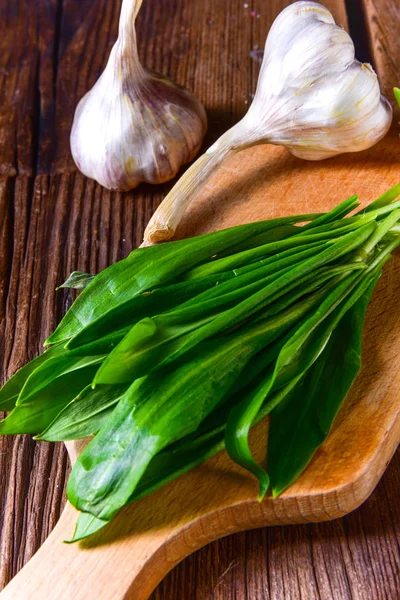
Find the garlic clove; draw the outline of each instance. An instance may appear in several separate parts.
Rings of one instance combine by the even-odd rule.
[[[134,22],[142,0],[124,0],[121,11],[119,37],[112,50],[105,70],[94,86],[80,102],[76,110],[71,135],[71,149],[74,160],[80,170],[87,176],[94,179],[108,189],[126,191],[143,182],[162,183],[174,177],[182,165],[192,160],[199,150],[207,128],[207,117],[202,104],[187,90],[161,75],[149,72],[141,66],[138,58]]]
[[[174,187],[155,212],[145,231],[145,242],[164,241],[172,237],[195,192],[203,185],[225,157],[244,148],[263,143],[282,145],[299,158],[313,160],[328,158],[344,152],[355,152],[366,149],[378,142],[389,129],[392,118],[392,110],[388,101],[381,95],[377,77],[371,66],[356,61],[354,46],[349,34],[336,24],[330,12],[317,2],[301,1],[290,5],[282,11],[273,24],[268,35],[256,91],[252,104],[243,119],[228,131],[195,162]]]

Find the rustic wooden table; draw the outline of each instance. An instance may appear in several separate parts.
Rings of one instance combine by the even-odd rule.
[[[69,154],[69,131],[76,102],[99,76],[116,36],[120,0],[0,0],[0,364],[4,379],[39,352],[42,343],[72,300],[69,292],[54,294],[55,286],[73,269],[96,271],[127,254],[141,239],[146,222],[170,186],[145,186],[124,195],[109,192],[77,173]],[[355,513],[330,523],[267,528],[230,536],[206,547],[177,566],[152,595],[154,600],[259,599],[383,600],[400,598],[399,504],[400,458],[397,454],[372,497]],[[210,123],[206,146],[246,111],[255,88],[258,70],[256,51],[251,58],[250,51],[262,48],[271,21],[288,2],[284,0],[167,0],[145,0],[138,22],[140,54],[145,65],[191,88],[205,104]],[[0,587],[4,586],[40,546],[57,521],[64,502],[64,488],[69,466],[63,445],[38,444],[26,437],[0,439]],[[359,58],[373,62],[387,96],[400,78],[400,9],[397,0],[346,0],[324,0],[339,23],[351,29]]]

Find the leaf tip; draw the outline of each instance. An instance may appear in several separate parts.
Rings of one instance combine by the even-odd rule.
[[[283,492],[286,489],[287,485],[286,486],[282,485],[280,486],[274,485],[276,486],[272,486],[271,493],[272,491],[272,497],[274,498],[278,498]]]
[[[264,498],[268,490],[270,484],[270,480],[268,475],[264,470],[264,475],[260,478],[259,483],[259,488],[258,501],[261,502]]]
[[[394,95],[397,102],[400,108],[400,89],[396,87],[394,87],[393,90]]]

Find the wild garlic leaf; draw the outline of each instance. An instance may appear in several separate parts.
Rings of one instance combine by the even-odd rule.
[[[372,212],[383,207],[387,207],[391,208],[390,205],[400,194],[400,183],[399,183],[383,193],[382,195],[373,202],[366,206],[365,208],[361,209],[357,215],[363,214],[367,214]]]
[[[179,349],[170,355],[168,361],[174,360],[204,340],[239,326],[246,320],[259,313],[278,299],[313,277],[313,273],[320,267],[324,266],[357,248],[367,239],[376,228],[376,224],[370,223],[353,232],[345,235],[331,246],[316,255],[302,262],[298,267],[294,267],[251,296],[230,309],[222,313],[214,319],[197,330],[195,330],[183,339]]]
[[[235,383],[234,389],[230,390],[227,394],[215,408],[203,421],[196,431],[196,435],[215,429],[226,423],[227,417],[231,408],[242,402],[246,404],[260,382],[264,381],[269,367],[274,364],[285,343],[293,335],[292,331],[293,327],[297,326],[310,314],[315,310],[325,296],[337,286],[338,280],[334,280],[315,293],[307,297],[302,298],[300,302],[282,304],[282,309],[277,315],[273,310],[270,316],[267,311],[262,319],[258,319],[250,324],[224,338],[226,341],[240,332],[241,336],[253,335],[253,342],[258,342],[254,347],[254,354],[242,372],[240,377]],[[300,296],[304,295],[300,291]],[[192,434],[188,438],[193,438]],[[257,338],[260,333],[261,337]]]
[[[278,496],[302,473],[316,451],[328,434],[337,413],[360,368],[361,362],[361,345],[364,320],[367,307],[378,277],[378,273],[358,300],[343,316],[334,330],[324,350],[307,373],[286,398],[272,412],[268,444],[268,469],[271,479],[273,495]]]
[[[108,310],[98,318],[84,328],[67,342],[66,347],[71,350],[83,346],[103,336],[107,336],[110,331],[119,330],[128,326],[129,328],[144,318],[165,312],[174,308],[206,290],[217,286],[224,281],[235,276],[233,272],[216,275],[197,281],[178,283],[168,286],[164,286],[142,293],[110,310]]]
[[[208,458],[224,448],[224,433],[226,416],[216,420],[221,422],[216,427],[199,435],[196,432],[180,441],[156,455],[150,462],[141,479],[127,503],[132,502],[152,492],[187,471],[201,463]],[[78,519],[77,527],[72,541],[77,541],[89,536],[103,528],[109,521],[99,519],[87,513],[81,513]],[[278,393],[273,394],[268,407],[266,407],[264,400],[266,394],[258,387],[257,391],[262,394],[263,406],[251,421],[257,422],[272,410],[273,406],[281,400]],[[259,466],[261,473],[255,473],[262,477],[266,477],[263,490],[268,486],[268,478]],[[253,368],[253,375],[261,372],[260,365],[255,374],[253,360],[246,366]],[[268,361],[262,356],[262,363],[264,367]],[[228,407],[224,406],[224,414],[226,415]],[[265,378],[262,378],[262,385],[265,385]],[[207,428],[207,418],[203,424]],[[248,377],[249,382],[253,377]],[[240,391],[238,395],[244,395]],[[212,421],[208,420],[211,426]]]
[[[273,484],[277,478],[287,477],[287,481],[280,490],[274,487],[274,496],[286,488],[300,473],[309,461],[310,457],[325,437],[337,411],[359,368],[361,347],[361,340],[365,311],[375,285],[374,281],[361,298],[342,318],[321,355],[306,374],[298,376],[289,384],[277,392],[270,394],[269,399],[265,401],[271,388],[271,376],[258,377],[259,383],[249,393],[244,389],[237,396],[246,396],[246,405],[252,403],[258,407],[248,420],[254,425],[273,410],[273,423],[270,427],[269,448],[269,467]],[[132,502],[154,491],[223,449],[226,417],[229,408],[225,405],[219,418],[215,419],[217,426],[201,434],[193,433],[192,438],[186,441],[182,440],[156,455],[150,462],[142,478],[127,503]],[[102,529],[109,521],[99,519],[87,513],[80,513],[72,542],[85,538]],[[304,425],[304,418],[297,422],[298,413],[296,409],[304,399],[308,400],[308,388],[314,392],[321,382],[320,374],[324,372],[323,387],[314,399],[315,409],[319,417],[319,426],[315,420],[315,416],[306,412],[306,418],[311,421]],[[254,359],[246,366],[253,372],[246,378],[251,383],[273,359],[274,353],[269,347],[258,355],[258,365],[254,366]],[[234,457],[261,480],[260,497],[264,494],[268,486],[269,478],[265,471],[257,464],[249,452],[248,463],[243,464],[243,456]],[[300,450],[295,440],[291,442],[292,453],[282,450],[282,440],[293,439],[289,430],[294,421],[296,428],[295,432],[300,439]],[[323,437],[313,435],[309,430],[311,426],[323,432]],[[312,402],[306,400],[305,409],[310,408]],[[349,331],[351,336],[350,347],[347,346]],[[212,412],[208,424],[212,427]],[[311,383],[307,388],[304,384],[305,380]],[[337,387],[341,388],[342,392],[337,395]],[[285,465],[291,461],[291,465],[285,470]],[[284,472],[275,475],[277,469]],[[277,431],[273,428],[278,420]],[[297,402],[293,412],[294,398]],[[331,385],[332,381],[336,381],[337,386]],[[207,427],[207,418],[202,425]],[[283,342],[276,342],[282,348]],[[272,440],[276,446],[271,449]],[[276,464],[270,467],[274,458]],[[342,377],[344,367],[346,376]],[[327,401],[321,403],[321,397]],[[337,357],[341,359],[338,364]]]
[[[257,261],[269,258],[272,262],[277,255],[289,256],[299,251],[302,247],[309,248],[320,243],[330,241],[333,243],[346,234],[362,227],[365,223],[360,219],[355,220],[347,219],[340,222],[340,227],[335,227],[331,224],[316,227],[310,231],[304,231],[300,227],[296,235],[274,242],[270,242],[260,246],[224,257],[198,266],[185,273],[184,280],[190,280],[203,277],[233,269],[241,269]]]
[[[0,423],[0,434],[10,434],[23,433],[38,434],[46,428],[63,408],[91,382],[104,356],[88,356],[84,357],[72,355],[64,350],[61,354],[57,352],[47,360],[42,362],[30,374],[25,381],[19,394],[15,407],[7,418]]]
[[[186,335],[186,350],[191,347],[188,335],[192,330],[196,338],[200,329],[225,311],[235,307],[242,300],[265,287],[279,276],[287,272],[292,266],[287,267],[262,279],[263,273],[270,273],[270,269],[263,267],[239,277],[236,283],[237,289],[230,287],[230,280],[220,285],[220,295],[209,299],[208,293],[199,295],[197,304],[192,301],[185,303],[177,309],[149,319],[144,319],[135,325],[132,329],[108,356],[97,372],[94,383],[113,384],[130,382],[134,379],[146,375],[153,369],[164,364],[181,355],[183,346],[180,339]],[[343,271],[347,272],[354,268],[359,269],[365,268],[362,263],[351,265],[345,265],[325,269],[311,274],[312,283],[305,286],[298,286],[295,294],[290,295],[290,303],[313,290],[313,285],[318,287],[325,281]],[[286,306],[284,297],[273,306],[272,313]],[[306,253],[298,253],[303,255],[303,260]],[[268,308],[263,314],[268,314]],[[242,285],[238,284],[241,279]]]
[[[119,328],[115,329],[102,337],[98,337],[81,346],[78,346],[71,349],[69,348],[68,344],[64,347],[67,355],[73,357],[79,357],[105,355],[109,354],[121,341],[130,330],[129,326]]]
[[[287,272],[306,259],[314,256],[320,252],[326,247],[324,242],[319,241],[317,244],[306,245],[300,249],[296,247],[296,253],[292,249],[251,263],[233,270],[234,277],[227,281],[223,282],[218,286],[205,291],[189,300],[180,306],[179,310],[186,307],[216,299],[232,292],[237,292],[249,285],[254,284],[258,284],[257,288],[251,288],[251,292],[257,290],[260,285],[259,282],[263,279],[264,285],[268,283],[278,276]],[[215,274],[216,278],[222,274]]]
[[[172,442],[197,429],[202,421],[227,394],[251,358],[286,329],[294,319],[298,319],[317,302],[314,297],[301,307],[295,305],[284,318],[276,318],[270,322],[260,322],[244,329],[239,336],[234,333],[219,339],[204,343],[193,351],[187,360],[175,363],[174,368],[168,367],[157,369],[149,376],[134,382],[117,406],[111,417],[96,437],[83,452],[74,467],[69,483],[68,492],[70,500],[79,510],[90,513],[103,520],[107,520],[125,504],[133,493],[151,458]]]
[[[65,282],[56,289],[66,288],[82,290],[86,288],[90,282],[94,279],[95,275],[77,271],[73,271],[69,276]]]
[[[268,479],[265,472],[253,459],[248,443],[248,437],[249,431],[257,414],[270,393],[283,388],[287,388],[282,397],[286,396],[291,388],[312,366],[328,342],[335,328],[346,313],[365,291],[366,287],[370,285],[372,277],[376,278],[376,273],[369,274],[361,273],[352,273],[335,288],[320,305],[316,311],[297,328],[292,336],[288,334],[287,339],[278,355],[276,363],[272,372],[266,374],[260,385],[250,397],[245,395],[243,400],[233,408],[228,418],[225,436],[226,449],[232,458],[259,478],[260,484],[260,500],[267,490]],[[275,405],[276,399],[270,405],[271,411]]]
[[[256,462],[253,458],[250,450],[248,441],[249,431],[257,414],[273,389],[274,384],[281,379],[280,388],[306,371],[319,354],[321,344],[327,343],[319,331],[313,336],[311,345],[309,336],[298,337],[297,332],[309,328],[309,335],[313,332],[312,323],[320,323],[329,313],[329,306],[334,307],[344,294],[348,294],[351,288],[351,281],[346,280],[328,295],[329,303],[325,300],[324,312],[318,316],[320,308],[318,307],[314,314],[303,322],[293,333],[288,333],[284,340],[273,368],[263,376],[259,384],[251,394],[245,394],[242,401],[233,408],[228,417],[225,438],[226,449],[233,460],[251,472],[259,479],[260,485],[259,498],[263,498],[268,488],[269,480],[266,472]],[[285,379],[282,372],[291,367],[290,376]],[[297,335],[298,342],[293,344],[293,340]],[[295,367],[290,363],[296,358]],[[359,275],[353,273],[353,279]],[[316,343],[316,349],[312,346]]]
[[[45,362],[58,355],[64,352],[62,344],[58,344],[51,347],[40,355],[28,363],[16,372],[4,385],[0,390],[0,411],[8,411],[13,409],[16,403],[21,390],[30,374]]]
[[[0,424],[0,435],[18,434],[22,433],[36,435],[42,432],[55,418],[60,411],[91,382],[97,369],[97,365],[90,364],[83,368],[63,374],[48,382],[47,385],[39,389],[37,393],[33,393],[29,396],[21,403],[16,405],[10,414]]]
[[[346,232],[336,230],[328,231],[316,232],[312,231],[307,235],[300,236],[301,230],[296,235],[276,242],[272,242],[234,254],[200,265],[186,272],[184,276],[185,281],[207,277],[233,269],[238,270],[250,265],[256,261],[270,259],[271,262],[275,260],[275,257],[295,255],[302,246],[309,248],[339,237],[343,234],[356,229],[353,225],[346,225]]]
[[[343,218],[353,210],[359,206],[358,198],[359,197],[355,194],[350,197],[337,205],[327,213],[324,213],[317,218],[302,227],[302,234],[309,231],[309,229],[313,229],[322,225],[329,223],[341,223]]]
[[[93,535],[105,527],[110,521],[106,520],[99,519],[91,514],[89,513],[80,512],[77,521],[72,539],[68,540],[64,540],[64,543],[69,544],[77,542],[87,538],[88,537]]]
[[[263,244],[282,239],[285,239],[297,233],[299,229],[298,225],[293,225],[296,221],[284,218],[283,224],[279,224],[279,220],[269,229],[261,232],[255,235],[250,239],[247,239],[242,242],[235,245],[234,253],[238,253],[244,250],[247,250]],[[218,259],[232,254],[232,248],[218,253]],[[318,218],[319,215],[312,214],[314,215],[305,215],[305,220],[308,221],[311,219]],[[216,260],[217,257],[213,257],[212,261]]]
[[[99,385],[94,390],[90,384],[64,408],[41,434],[35,439],[54,442],[79,439],[96,434],[106,422],[118,402],[127,390],[128,385],[119,385],[109,386]]]
[[[19,395],[17,402],[17,406],[24,403],[32,397],[36,396],[44,389],[55,380],[62,376],[77,372],[82,369],[89,366],[95,365],[95,372],[104,359],[104,355],[84,356],[77,356],[67,352],[62,353],[62,354],[55,356],[42,364],[32,372],[26,381]]]

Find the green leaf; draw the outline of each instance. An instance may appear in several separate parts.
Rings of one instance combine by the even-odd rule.
[[[215,349],[211,348],[198,359],[181,365],[172,371],[153,372],[151,379],[147,378],[134,382],[117,406],[112,416],[94,439],[83,452],[75,464],[68,483],[68,496],[71,503],[83,512],[89,512],[102,520],[111,518],[129,499],[153,456],[159,452],[162,448],[197,428],[199,424],[240,373],[240,365],[248,360],[250,349],[245,346],[241,350],[235,349],[225,355],[225,361],[216,358]]]
[[[218,253],[218,257],[212,256],[210,260],[212,262],[217,258],[221,258],[236,253],[256,247],[272,241],[276,241],[281,239],[285,239],[297,233],[299,229],[297,225],[292,225],[294,219],[290,219],[289,224],[275,225],[271,228],[256,235],[251,240],[247,239],[240,243],[235,244],[234,251],[232,248]],[[318,218],[319,215],[306,215],[306,219],[307,221],[314,218]]]
[[[85,327],[67,342],[66,347],[71,350],[83,346],[103,336],[107,336],[110,331],[123,329],[126,325],[131,327],[144,318],[168,311],[183,303],[206,290],[217,286],[227,279],[235,277],[234,271],[229,273],[213,276],[198,281],[186,282],[161,287],[141,294],[119,305],[115,308],[107,311],[101,316]]]
[[[268,468],[271,478],[274,496],[278,496],[301,474],[318,448],[326,438],[337,413],[360,368],[361,362],[361,344],[365,313],[379,274],[375,274],[367,289],[351,308],[345,313],[334,330],[323,352],[310,369],[281,404],[273,410],[269,433],[268,452]]]
[[[394,88],[393,89],[394,95],[398,105],[399,105],[400,108],[400,89],[396,87]]]
[[[71,540],[64,540],[64,543],[69,544],[77,542],[82,540],[96,533],[100,530],[104,528],[109,522],[109,520],[100,519],[94,516],[89,513],[80,512],[77,521],[73,537]]]
[[[16,403],[21,390],[30,374],[46,361],[64,352],[64,350],[61,344],[58,344],[51,347],[46,351],[28,363],[16,372],[4,385],[0,390],[0,411],[8,411],[13,409]]]
[[[7,418],[0,422],[0,434],[12,434],[23,433],[38,434],[46,428],[63,408],[91,382],[104,356],[89,356],[85,357],[75,356],[67,352],[57,353],[40,363],[38,367],[31,372],[21,389],[15,407]]]
[[[184,338],[178,349],[169,356],[168,361],[173,360],[182,355],[201,341],[241,325],[245,321],[254,315],[259,314],[279,298],[308,280],[318,268],[337,260],[345,254],[350,252],[363,244],[377,227],[375,223],[370,223],[347,235],[321,252],[317,255],[305,260],[300,264],[279,277],[259,291],[230,309],[222,313],[213,320],[194,331]]]
[[[302,233],[307,232],[311,229],[315,229],[315,228],[328,223],[333,223],[337,224],[341,222],[339,221],[353,210],[359,206],[358,197],[357,195],[353,195],[336,206],[330,211],[321,215],[306,225],[302,227]]]
[[[63,409],[43,432],[35,439],[54,442],[80,439],[97,433],[106,422],[118,402],[126,391],[128,386],[124,385],[108,386],[101,385],[94,389],[90,386],[87,387]]]
[[[358,214],[367,214],[372,212],[378,209],[389,206],[400,194],[400,183],[391,188],[385,192],[378,198],[373,202],[368,205],[364,208],[360,210]]]
[[[201,428],[186,438],[182,439],[163,451],[155,455],[149,464],[137,486],[126,503],[131,503],[147,495],[203,462],[224,448],[224,434],[226,418],[231,404],[235,402],[234,398],[228,393],[229,402],[222,408],[222,413],[213,418],[204,420]],[[88,513],[80,513],[72,542],[78,541],[92,535],[104,527],[110,521],[99,519]],[[265,368],[279,352],[279,348],[273,352],[268,346],[269,358],[266,357],[266,351],[260,352],[257,357],[249,362],[246,367],[246,371],[251,371],[245,380],[249,382]],[[253,425],[263,419],[281,399],[283,391],[273,394],[268,406],[264,403],[262,409],[255,415]],[[298,306],[291,308],[292,319],[298,319],[308,311],[312,310],[313,304],[308,300],[307,307],[303,301],[303,310],[301,311]],[[241,381],[236,395],[241,399],[246,391],[242,391]],[[284,342],[278,342],[278,348],[282,346]],[[284,318],[280,316],[281,324],[283,324]],[[265,488],[268,484],[268,479],[265,480]],[[202,434],[196,433],[202,429]],[[210,431],[204,430],[208,427]],[[259,387],[255,392],[259,391]]]
[[[104,355],[83,357],[74,355],[65,351],[64,353],[53,357],[42,364],[32,372],[26,381],[19,395],[17,402],[17,406],[24,403],[31,398],[37,395],[50,384],[58,378],[65,375],[73,374],[86,367],[95,365],[95,372],[104,359]]]
[[[84,368],[66,373],[49,382],[45,387],[41,388],[37,392],[24,399],[23,403],[17,404],[7,418],[0,423],[0,434],[5,435],[25,433],[35,435],[43,431],[54,419],[61,410],[78,394],[91,382],[97,369],[97,366],[90,365]]]
[[[322,276],[313,280],[316,292],[311,285],[307,291],[313,294],[306,296],[306,287],[300,287],[291,298],[285,298],[273,305],[270,310],[266,311],[262,319],[258,319],[239,332],[253,331],[262,325],[264,333],[269,335],[263,341],[268,345],[255,354],[246,366],[240,377],[235,383],[235,392],[230,392],[204,420],[195,433],[203,433],[225,424],[227,419],[229,409],[243,401],[245,406],[249,400],[243,400],[244,396],[249,397],[255,393],[255,386],[265,381],[267,369],[275,362],[284,345],[293,335],[293,327],[298,324],[318,307],[323,299],[327,297],[331,291],[335,290],[341,278],[336,278],[321,287],[324,280]],[[332,269],[332,272],[339,271],[341,269]]]
[[[73,271],[69,276],[67,280],[61,285],[56,289],[67,288],[82,290],[86,288],[90,282],[94,279],[95,275],[93,275],[77,271]]]
[[[111,352],[121,341],[130,330],[130,326],[125,326],[113,330],[102,337],[98,337],[83,345],[70,349],[68,343],[65,347],[65,354],[72,357],[100,355],[105,355]]]
[[[233,270],[235,277],[211,289],[207,290],[181,305],[178,310],[183,308],[218,298],[232,292],[238,292],[242,288],[251,284],[259,284],[260,280],[268,283],[278,276],[282,275],[306,259],[314,256],[326,248],[326,242],[321,242],[305,245],[295,251],[291,249],[263,259]],[[213,276],[219,277],[223,274],[217,274]]]

